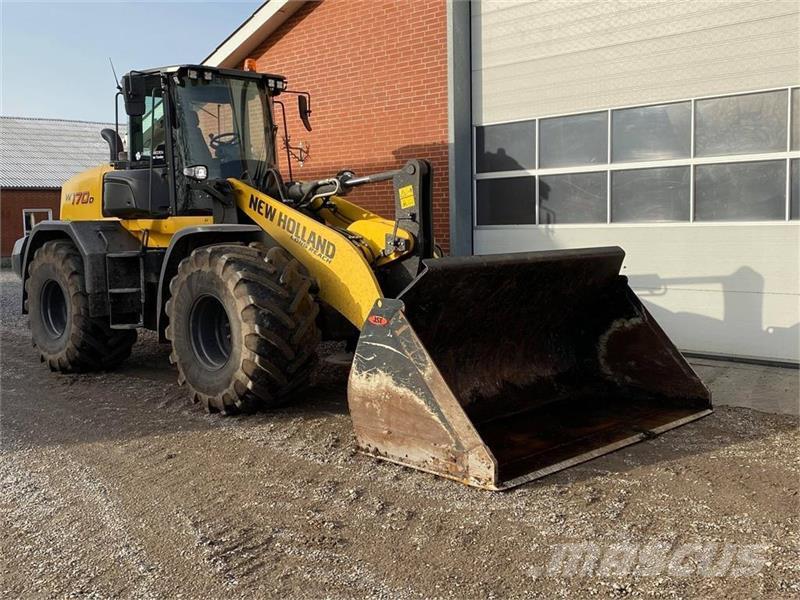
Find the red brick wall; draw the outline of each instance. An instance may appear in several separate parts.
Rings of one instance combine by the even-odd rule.
[[[286,75],[290,89],[311,91],[313,132],[307,132],[298,119],[296,97],[286,94],[280,98],[286,105],[292,146],[304,142],[310,145],[309,157],[302,168],[293,160],[294,179],[312,179],[332,175],[346,167],[363,174],[396,168],[410,158],[424,158],[432,162],[434,173],[434,220],[437,242],[446,250],[448,245],[447,116],[446,9],[444,0],[325,0],[307,3],[250,55],[257,60],[258,70]],[[393,217],[394,211],[391,184],[387,182],[355,190],[347,197],[386,217]],[[285,150],[278,148],[282,172],[287,176]],[[275,111],[280,125],[280,108]]]
[[[60,190],[56,189],[33,190],[3,189],[0,193],[0,256],[7,257],[11,255],[14,242],[23,235],[22,212],[23,208],[32,209],[51,209],[53,218],[57,219],[59,215]]]

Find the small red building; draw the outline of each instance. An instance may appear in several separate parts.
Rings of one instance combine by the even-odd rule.
[[[108,144],[100,137],[100,130],[107,127],[114,128],[113,124],[94,122],[0,116],[0,222],[2,226],[0,233],[0,254],[4,259],[10,256],[14,242],[23,235],[25,219],[30,224],[49,217],[58,219],[60,192],[63,181],[84,170],[109,160]]]

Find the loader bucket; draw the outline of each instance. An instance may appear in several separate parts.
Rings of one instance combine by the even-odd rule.
[[[711,413],[710,394],[619,273],[625,253],[619,247],[482,256],[427,259],[423,272],[395,299],[377,300],[361,332],[349,381],[349,404],[359,448],[367,454],[492,490],[509,488],[602,455]]]

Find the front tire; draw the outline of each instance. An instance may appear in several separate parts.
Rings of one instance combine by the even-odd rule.
[[[198,248],[182,261],[170,285],[171,297],[165,306],[169,322],[165,334],[172,343],[171,361],[178,366],[178,382],[188,386],[192,399],[203,404],[208,411],[229,414],[253,411],[260,407],[273,407],[284,403],[292,393],[307,383],[316,361],[316,349],[321,337],[316,322],[319,308],[312,294],[315,284],[300,263],[281,247],[267,249],[254,245],[220,244]]]
[[[39,351],[41,360],[53,371],[68,373],[113,369],[129,356],[137,337],[136,330],[115,330],[110,328],[107,317],[94,317],[90,315],[88,297],[86,290],[82,258],[74,244],[67,240],[56,240],[47,242],[37,249],[28,269],[29,275],[25,283],[30,328],[34,347]]]

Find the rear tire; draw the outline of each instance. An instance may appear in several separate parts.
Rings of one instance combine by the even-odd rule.
[[[170,285],[171,296],[165,308],[169,321],[165,334],[172,343],[171,361],[178,366],[178,382],[188,386],[193,401],[202,403],[208,411],[229,414],[253,411],[260,407],[273,407],[286,402],[291,394],[307,384],[316,361],[316,349],[321,337],[316,321],[320,309],[312,294],[316,285],[303,266],[280,246],[268,249],[260,245],[221,244],[198,248],[182,261]]]
[[[47,242],[37,249],[28,269],[29,275],[25,283],[27,297],[26,308],[29,314],[29,323],[34,347],[39,351],[41,360],[47,364],[51,370],[65,373],[112,369],[125,360],[130,354],[137,337],[136,330],[113,330],[109,326],[107,317],[92,317],[89,312],[89,303],[86,291],[82,258],[74,244],[67,240],[56,240]]]

